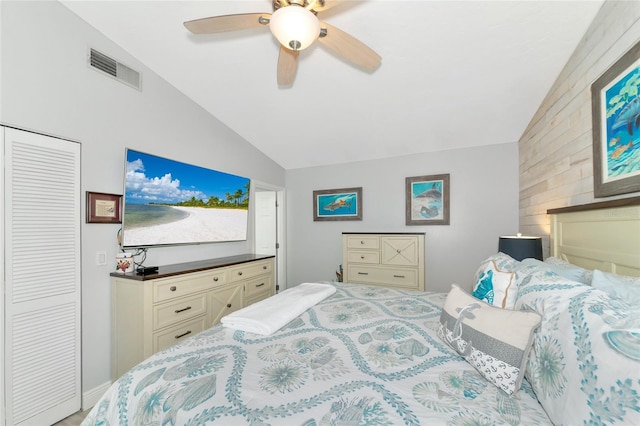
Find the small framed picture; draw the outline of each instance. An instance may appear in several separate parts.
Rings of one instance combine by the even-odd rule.
[[[450,187],[450,178],[449,174],[439,174],[406,178],[406,189],[405,193],[406,205],[406,225],[450,225],[449,195]]]
[[[362,220],[362,187],[350,188],[326,190],[317,190],[313,191],[313,199],[314,221],[334,221],[357,220]]]
[[[91,192],[87,191],[86,194],[86,223],[121,223],[121,195],[113,194]]]

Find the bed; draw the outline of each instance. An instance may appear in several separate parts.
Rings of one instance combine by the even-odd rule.
[[[587,264],[573,257],[569,225],[554,226],[566,233],[552,236],[552,242],[565,241],[552,247],[553,262],[518,262],[499,252],[482,261],[471,283],[459,287],[473,287],[476,302],[481,292],[486,302],[468,303],[469,294],[455,285],[449,294],[405,291],[391,288],[335,283],[335,293],[301,314],[269,337],[217,325],[145,360],[115,382],[90,412],[82,425],[208,425],[413,425],[426,424],[451,425],[640,424],[640,307],[589,284],[599,274],[590,267],[599,257],[610,265],[624,265],[624,272],[640,269],[638,244],[632,240],[612,258],[608,249],[604,258],[589,251]],[[498,343],[528,334],[522,330],[505,337],[520,322],[530,332],[523,349],[518,380],[510,380],[511,387],[501,387],[505,372],[490,370],[504,365],[457,346],[466,321],[476,321],[484,315],[484,332]],[[640,230],[640,206],[610,208],[604,217],[631,217],[626,229]],[[554,214],[552,220],[564,221],[562,212]],[[489,293],[480,283],[494,285]],[[571,223],[582,220],[571,215]],[[625,277],[631,286],[640,285]],[[601,232],[590,225],[589,232]],[[605,235],[595,244],[601,247]]]

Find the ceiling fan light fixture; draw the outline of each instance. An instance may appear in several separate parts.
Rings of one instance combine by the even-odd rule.
[[[281,44],[287,48],[295,51],[304,49],[311,45],[318,37],[320,32],[320,23],[315,14],[302,7],[293,4],[289,6],[282,7],[274,12],[271,16],[269,27],[272,33]]]

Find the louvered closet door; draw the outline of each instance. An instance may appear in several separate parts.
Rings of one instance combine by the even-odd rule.
[[[5,338],[4,345],[5,407],[6,425],[49,425],[79,410],[81,402],[80,297],[80,144],[13,129],[4,128],[4,152],[5,286],[4,304]]]

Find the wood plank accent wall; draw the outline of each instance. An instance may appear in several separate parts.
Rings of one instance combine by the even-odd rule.
[[[544,256],[549,254],[550,219],[546,210],[606,200],[594,198],[593,183],[592,131],[591,114],[591,84],[640,39],[640,1],[618,1],[608,0],[603,5],[518,142],[520,175],[519,220],[520,232],[527,235],[543,236]],[[607,199],[638,196],[637,192]]]

